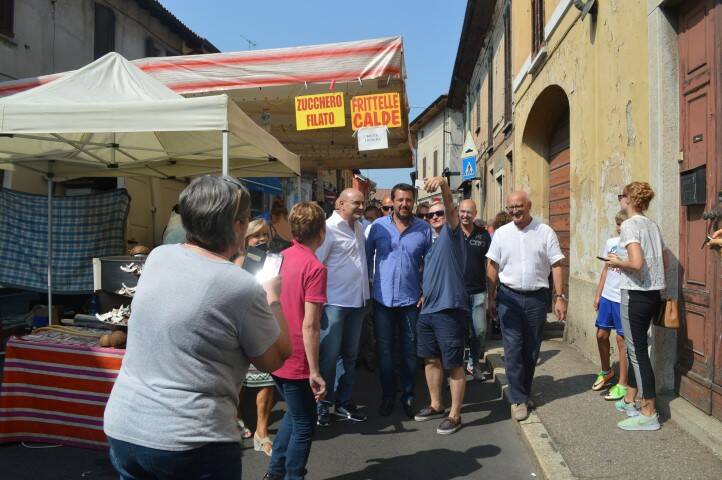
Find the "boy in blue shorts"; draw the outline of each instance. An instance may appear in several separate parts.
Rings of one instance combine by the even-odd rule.
[[[620,276],[618,269],[611,268],[605,263],[600,278],[594,302],[594,307],[597,312],[597,340],[602,370],[597,375],[591,390],[598,391],[602,390],[611,384],[614,374],[610,364],[610,334],[612,328],[616,330],[616,340],[619,356],[619,382],[610,388],[604,400],[619,400],[625,396],[627,388],[627,359],[623,329],[621,323],[621,293],[619,284]],[[600,257],[607,258],[610,253],[616,253],[619,248],[619,236],[607,239],[604,251]],[[624,211],[620,211],[615,215],[616,231],[618,236],[622,222],[628,218]]]

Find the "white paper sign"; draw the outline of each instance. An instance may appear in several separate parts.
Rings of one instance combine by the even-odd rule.
[[[368,127],[362,128],[357,131],[358,147],[358,151],[366,151],[382,149],[388,149],[388,130],[386,126],[379,126],[377,127]]]

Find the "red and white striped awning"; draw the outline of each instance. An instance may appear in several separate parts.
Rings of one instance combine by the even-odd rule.
[[[404,74],[401,36],[380,39],[255,51],[232,52],[212,54],[145,58],[132,61],[142,70],[159,80],[178,93],[184,94],[252,88],[318,83],[335,83],[382,78],[389,76],[400,79]],[[0,83],[0,96],[12,94],[49,82],[65,74],[65,72],[54,74]]]
[[[411,166],[411,155],[408,140],[408,103],[406,97],[402,38],[397,36],[385,38],[339,43],[265,50],[182,56],[145,58],[132,61],[142,70],[154,77],[176,92],[188,96],[207,95],[219,92],[227,93],[253,119],[268,130],[291,151],[301,155],[303,170],[343,168],[386,168]],[[388,149],[359,153],[348,120],[347,127],[331,129],[297,132],[295,128],[293,96],[325,92],[330,90],[343,91],[348,96],[394,91],[401,93],[404,109],[402,127],[391,129]],[[0,83],[0,97],[20,92],[53,81],[66,73],[49,75]]]

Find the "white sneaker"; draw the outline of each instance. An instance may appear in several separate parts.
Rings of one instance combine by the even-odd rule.
[[[620,421],[617,425],[620,429],[628,431],[653,431],[658,430],[662,427],[659,422],[659,417],[657,412],[651,416],[647,416],[640,413],[633,417]]]
[[[629,417],[635,417],[640,415],[640,413],[636,406],[635,402],[627,403],[624,398],[623,398],[615,402],[615,409],[625,414]]]

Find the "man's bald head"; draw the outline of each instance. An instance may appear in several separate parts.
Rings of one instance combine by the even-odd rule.
[[[470,199],[466,199],[461,201],[459,208],[461,210],[467,209],[473,211],[475,215],[477,212],[477,208],[475,203],[474,200]]]
[[[363,193],[357,189],[351,188],[347,188],[340,193],[339,198],[340,201],[350,201],[354,199],[359,197],[363,198]]]
[[[348,188],[341,192],[337,200],[337,211],[341,217],[348,221],[358,220],[363,216],[365,203],[363,192],[353,188]]]
[[[516,191],[512,191],[507,197],[507,205],[512,204],[516,204],[523,203],[531,205],[531,200],[527,192],[520,190]]]
[[[477,214],[477,208],[475,202],[471,199],[466,199],[461,201],[459,205],[459,217],[461,224],[467,228],[472,228],[474,220]]]
[[[515,224],[518,228],[525,228],[530,223],[532,218],[530,214],[532,203],[528,193],[524,191],[514,191],[507,196],[506,209]]]

